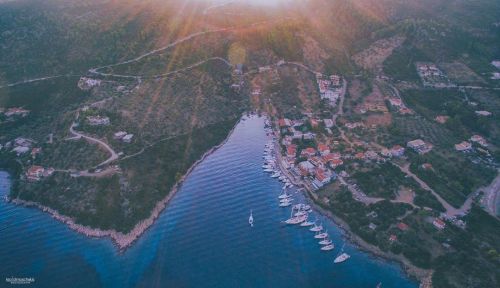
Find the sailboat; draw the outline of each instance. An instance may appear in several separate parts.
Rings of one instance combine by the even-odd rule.
[[[334,249],[334,245],[332,244],[328,244],[330,245],[326,245],[322,247],[321,248],[322,251],[329,251]]]
[[[253,227],[253,224],[254,220],[252,211],[251,209],[249,219],[248,221],[251,227]]]
[[[314,238],[319,239],[323,239],[328,237],[327,231],[321,233],[317,232],[319,233],[315,235]]]
[[[319,226],[314,223],[314,227],[310,228],[309,230],[312,232],[318,232],[322,230],[323,228],[321,223]]]
[[[331,241],[328,237],[326,238],[325,238],[317,243],[321,244],[319,245],[333,245],[332,242],[333,244],[332,239]]]
[[[334,263],[339,264],[337,263],[341,263],[345,261],[350,258],[350,255],[346,253],[343,253],[345,244],[344,242],[344,245],[343,245],[340,253],[342,253],[336,257],[334,261]]]
[[[314,222],[308,221],[307,220],[308,217],[306,217],[306,220],[299,225],[303,227],[308,227],[314,225]]]

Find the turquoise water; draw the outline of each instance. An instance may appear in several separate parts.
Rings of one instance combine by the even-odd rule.
[[[36,282],[29,287],[374,287],[381,281],[383,287],[417,287],[416,283],[408,279],[398,265],[371,256],[347,242],[344,250],[353,257],[343,264],[332,264],[345,240],[340,229],[324,217],[314,212],[324,223],[336,246],[334,251],[326,252],[320,251],[317,242],[306,228],[285,226],[279,222],[289,217],[290,208],[279,208],[277,197],[283,185],[261,170],[264,145],[268,139],[263,129],[264,118],[252,117],[240,122],[227,143],[197,166],[174,197],[158,220],[136,243],[123,253],[119,253],[109,239],[94,239],[78,234],[39,210],[16,206],[0,200],[0,287],[6,286],[5,277],[34,277]],[[7,173],[0,173],[0,193],[2,197],[8,193],[9,182]],[[253,209],[255,224],[252,229],[248,224],[249,209]],[[302,196],[296,193],[296,200]]]

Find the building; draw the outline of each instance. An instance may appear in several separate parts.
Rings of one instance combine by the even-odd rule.
[[[36,158],[37,155],[41,153],[41,149],[40,147],[36,147],[31,150],[31,154],[32,158]]]
[[[128,134],[126,135],[122,138],[122,139],[123,142],[127,143],[131,143],[132,139],[134,135],[135,134]]]
[[[478,135],[473,135],[472,137],[471,135],[470,141],[471,141],[480,145],[487,148],[488,144],[484,138],[482,136]]]
[[[475,111],[476,115],[481,116],[485,116],[485,117],[493,115],[492,114],[491,112],[482,110],[483,111]]]
[[[358,152],[360,153],[356,153],[354,156],[355,158],[359,160],[363,160],[365,158],[365,154],[362,152]]]
[[[295,144],[290,144],[292,145],[287,146],[287,157],[290,158],[295,158],[296,156],[296,152],[297,148]]]
[[[472,149],[472,146],[470,142],[464,141],[458,144],[455,144],[455,148],[456,150],[461,152],[468,151]]]
[[[435,117],[435,121],[441,124],[445,124],[448,121],[449,117],[450,116],[439,115]]]
[[[17,107],[13,107],[8,109],[4,113],[4,115],[8,117],[15,116],[19,116],[23,117],[27,116],[30,112],[31,111],[21,108]]]
[[[400,222],[397,224],[397,228],[402,231],[407,231],[409,228],[410,227],[406,224],[402,222]]]
[[[427,170],[431,170],[433,168],[432,164],[428,163],[424,163],[421,165],[422,169]]]
[[[327,145],[323,144],[318,144],[318,149],[319,153],[323,156],[330,154],[330,149]]]
[[[327,184],[331,181],[331,177],[330,176],[326,174],[324,170],[320,168],[319,168],[317,169],[316,169],[314,174],[316,179],[317,180],[323,184]]]
[[[87,120],[91,126],[106,126],[110,124],[110,120],[109,117],[103,116],[89,116],[88,115]]]
[[[380,154],[383,156],[388,157],[392,157],[392,154],[390,150],[389,149],[385,149],[385,148],[381,150]]]
[[[343,165],[343,160],[339,159],[334,159],[330,161],[330,164],[332,168],[335,168],[341,166],[339,165]]]
[[[400,157],[404,155],[405,149],[405,148],[399,145],[395,145],[390,149],[391,156],[396,157]]]
[[[391,236],[390,234],[389,240],[391,243],[397,241],[397,236],[393,234]]]
[[[412,149],[419,154],[424,154],[432,150],[432,145],[424,142],[424,141],[420,139],[415,139],[417,140],[414,140],[407,142],[407,147],[411,148]]]
[[[28,180],[32,181],[36,181],[40,180],[41,177],[43,177],[44,170],[45,170],[43,167],[34,165],[27,169],[26,176]]]
[[[114,134],[113,138],[119,140],[120,140],[127,135],[127,132],[124,131],[120,131],[115,133]]]
[[[302,150],[301,153],[301,157],[306,157],[308,158],[316,155],[316,150],[313,148],[309,147],[307,148]]]
[[[307,161],[303,161],[298,164],[299,170],[300,168],[301,175],[306,176],[314,172],[315,167],[311,162]]]
[[[403,104],[401,99],[397,98],[389,98],[389,102],[391,106],[398,108],[399,108],[403,107]]]
[[[442,230],[445,228],[446,224],[444,221],[439,218],[435,218],[432,224],[437,228],[437,229]]]
[[[290,120],[285,118],[281,118],[283,119],[279,119],[278,123],[280,128],[288,127],[292,126],[292,124]]]
[[[324,123],[326,128],[332,128],[334,125],[334,121],[331,119],[324,119],[323,121]]]

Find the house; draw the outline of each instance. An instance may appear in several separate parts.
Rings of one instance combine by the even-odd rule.
[[[492,114],[491,112],[482,110],[483,111],[475,111],[476,115],[481,116],[485,116],[485,117],[493,115]]]
[[[292,144],[292,137],[287,135],[288,136],[283,137],[282,141],[282,145],[287,146]]]
[[[402,146],[398,145],[395,145],[391,148],[390,152],[393,157],[400,157],[404,155],[405,150]]]
[[[114,134],[113,138],[119,140],[120,140],[127,135],[127,132],[124,131],[120,131],[115,133]]]
[[[87,120],[91,126],[106,126],[110,124],[110,120],[109,117],[103,116],[89,116],[88,115]]]
[[[316,150],[313,148],[309,147],[307,148],[302,150],[301,153],[301,157],[311,157],[315,155],[316,155]]]
[[[470,141],[474,142],[484,147],[487,147],[488,145],[488,144],[484,138],[482,136],[478,135],[473,135],[472,137],[471,135]]]
[[[304,162],[300,162],[298,165],[302,175],[305,176],[309,175],[310,174],[314,171],[315,167],[311,162],[307,161],[302,161]]]
[[[310,123],[312,128],[317,128],[319,125],[319,123],[317,119],[310,119]]]
[[[407,147],[411,148],[412,149],[419,154],[424,154],[432,150],[432,145],[424,142],[424,141],[420,139],[415,139],[417,140],[414,140],[407,142]]]
[[[319,153],[323,156],[328,155],[330,153],[330,149],[327,145],[323,144],[318,144],[318,149]]]
[[[369,150],[365,152],[365,156],[367,159],[374,160],[378,158],[378,154],[375,152],[371,150]]]
[[[400,222],[397,224],[397,228],[402,231],[407,231],[409,228],[410,227],[406,224],[402,222]]]
[[[450,116],[439,115],[435,117],[435,121],[441,124],[445,124],[448,121],[449,117]]]
[[[375,230],[377,227],[378,226],[373,223],[370,223],[368,227],[372,230]]]
[[[425,170],[430,170],[434,167],[431,166],[433,165],[429,163],[424,163],[420,166]]]
[[[41,154],[41,149],[40,147],[36,147],[31,150],[31,154],[32,158],[35,158],[40,152]]]
[[[389,102],[391,106],[395,107],[400,108],[403,106],[402,100],[398,98],[389,98]]]
[[[352,123],[346,123],[345,126],[347,129],[354,129],[358,127],[362,127],[363,125],[363,124],[359,122],[356,122]]]
[[[332,119],[324,119],[323,121],[325,125],[326,128],[332,128],[334,125],[334,123]]]
[[[131,142],[134,135],[135,134],[128,134],[122,138],[122,141],[126,143],[130,143]]]
[[[30,152],[30,148],[25,146],[18,146],[14,147],[12,151],[16,153],[18,157],[19,156],[22,154],[24,154],[28,152],[29,150]]]
[[[399,113],[403,115],[410,114],[408,115],[414,114],[413,110],[412,110],[408,108],[404,107],[400,109],[399,112]]]
[[[435,218],[432,224],[437,228],[437,229],[442,230],[445,228],[446,224],[443,220],[439,218]]]
[[[278,123],[280,128],[288,127],[292,126],[292,124],[290,120],[285,118],[280,118],[282,119],[279,119]]]
[[[389,240],[391,243],[397,241],[397,236],[393,234],[391,236],[390,234]]]
[[[316,169],[314,174],[316,179],[323,184],[326,184],[330,182],[331,178],[330,176],[326,175],[325,171],[323,169],[319,168],[317,169]]]
[[[310,132],[306,132],[308,133],[305,133],[301,136],[306,140],[311,140],[315,138],[315,134]]]
[[[28,180],[33,181],[38,181],[43,175],[45,169],[43,167],[34,165],[27,169],[26,176]]]
[[[88,90],[92,89],[92,88],[100,85],[101,84],[101,80],[97,79],[94,79],[86,77],[81,77],[78,82],[77,86],[81,89],[84,90]]]
[[[464,141],[458,144],[455,144],[455,148],[456,150],[461,152],[466,151],[470,151],[468,150],[472,149],[471,143],[466,141]]]
[[[32,145],[35,141],[31,139],[20,137],[19,137],[14,140],[14,145],[17,146],[31,147]]]
[[[8,117],[15,116],[19,116],[23,117],[27,116],[30,112],[29,110],[24,110],[26,109],[15,107],[11,107],[13,108],[6,109],[8,110],[4,112],[4,115]]]
[[[360,153],[356,153],[354,156],[355,158],[359,160],[363,160],[365,158],[365,154],[362,152],[358,152]]]
[[[295,158],[296,156],[296,152],[297,146],[294,144],[290,144],[292,145],[287,146],[287,157],[291,158]]]
[[[383,156],[388,157],[392,157],[392,154],[390,150],[389,149],[385,149],[385,148],[379,153]]]
[[[341,165],[343,165],[343,160],[339,159],[334,159],[330,161],[330,164],[332,168],[335,168]]]

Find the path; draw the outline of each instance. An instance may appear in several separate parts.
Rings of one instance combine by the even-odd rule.
[[[499,212],[497,208],[498,197],[500,197],[500,170],[499,173],[489,186],[486,187],[481,189],[484,193],[484,198],[483,196],[482,202],[487,211],[488,212],[492,215],[496,217],[498,217],[498,212]]]
[[[446,213],[448,217],[458,216],[460,215],[464,215],[470,210],[473,199],[476,193],[473,193],[468,197],[464,203],[460,208],[456,208],[451,205],[445,200],[422,180],[416,175],[409,170],[410,164],[405,164],[403,167],[391,161],[392,164],[399,168],[402,172],[411,177],[424,189],[432,193],[445,209],[446,209]]]
[[[108,151],[111,155],[108,159],[101,163],[94,167],[98,167],[106,165],[114,161],[119,157],[117,153],[106,143],[103,141],[96,138],[91,137],[79,132],[75,131],[74,128],[77,124],[74,121],[71,125],[69,130],[71,134],[77,137],[83,138],[90,142],[96,143],[101,146]]]

